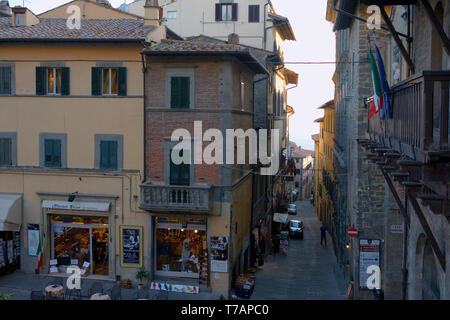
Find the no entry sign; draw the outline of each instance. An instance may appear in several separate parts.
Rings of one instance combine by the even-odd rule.
[[[351,227],[350,229],[349,227],[347,234],[348,232],[348,236],[353,238],[357,236],[358,234],[358,230],[355,228]]]

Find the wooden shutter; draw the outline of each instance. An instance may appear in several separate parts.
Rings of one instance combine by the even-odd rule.
[[[121,67],[119,68],[118,69],[118,84],[119,82],[118,95],[121,96],[127,96],[127,68],[125,67]]]
[[[249,5],[249,22],[259,22],[259,5]]]
[[[36,67],[36,95],[46,95],[47,77],[46,73],[47,69],[46,67]]]
[[[50,139],[46,139],[44,143],[44,147],[45,165],[47,167],[61,167],[61,142],[60,140]]]
[[[171,108],[190,108],[190,77],[171,77]]]
[[[181,77],[180,80],[180,85],[181,107],[184,108],[189,108],[190,106],[190,78],[188,77]]]
[[[0,165],[12,165],[12,140],[8,138],[4,138],[0,139]]]
[[[232,21],[237,21],[238,19],[238,5],[237,3],[233,3],[232,6]]]
[[[11,71],[11,67],[0,67],[0,94],[4,94],[7,95],[11,94],[11,76],[12,72]]]
[[[222,6],[223,5],[219,4],[214,5],[216,6],[215,11],[215,20],[218,21],[222,21]]]
[[[61,81],[62,85],[61,90],[61,95],[66,96],[66,95],[70,95],[70,69],[66,67],[62,68],[61,69]]]
[[[188,164],[182,164],[178,165],[174,164],[170,159],[170,184],[173,185],[189,185],[190,183],[190,165]],[[184,156],[183,155],[183,150],[181,150],[180,153],[180,157]],[[170,156],[172,153],[172,148],[170,151]]]
[[[94,67],[92,69],[92,78],[91,76],[92,84],[92,95],[95,96],[101,96],[102,94],[102,68]]]
[[[101,141],[100,144],[100,169],[117,170],[118,168],[118,145],[117,141]]]

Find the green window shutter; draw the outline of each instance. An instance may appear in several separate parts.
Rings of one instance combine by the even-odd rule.
[[[45,165],[47,167],[61,167],[61,142],[60,140],[50,139],[46,139],[44,143],[44,147]]]
[[[122,67],[118,68],[118,81],[119,85],[118,90],[118,95],[121,96],[127,96],[127,68],[125,67]]]
[[[12,140],[8,138],[4,138],[0,139],[0,165],[1,165],[5,166],[12,165]]]
[[[7,95],[11,94],[11,77],[12,73],[11,71],[11,67],[0,67],[0,94]]]
[[[190,108],[190,77],[171,77],[171,108]]]
[[[46,73],[47,69],[46,67],[36,67],[36,95],[46,95],[47,77]]]
[[[173,185],[190,185],[190,166],[189,164],[185,164],[175,165],[171,160],[170,163],[170,184]],[[181,151],[180,154],[181,158],[183,155],[183,151]],[[170,155],[172,152],[172,150],[170,150]]]
[[[65,68],[61,68],[61,81],[62,85],[61,92],[62,95],[70,95],[70,68],[64,67]]]
[[[102,94],[102,68],[94,67],[92,67],[92,78],[91,76],[92,84],[92,95],[95,96],[101,96]]]
[[[100,144],[100,168],[102,169],[113,170],[117,170],[118,168],[118,145],[117,141],[101,141]]]

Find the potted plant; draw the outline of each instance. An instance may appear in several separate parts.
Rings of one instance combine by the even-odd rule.
[[[132,285],[131,280],[127,279],[125,279],[120,281],[120,287],[122,288],[131,289],[132,287]]]
[[[0,300],[13,300],[14,295],[13,293],[11,294],[0,294]]]
[[[136,278],[139,282],[138,285],[139,289],[142,289],[144,285],[143,280],[147,278],[148,278],[148,271],[143,267],[139,269],[136,274]]]

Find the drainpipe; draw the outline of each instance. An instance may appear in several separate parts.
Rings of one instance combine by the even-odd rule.
[[[408,271],[407,266],[408,244],[408,225],[406,221],[406,219],[404,219],[404,237],[403,264],[403,268],[402,272],[403,272],[402,294],[402,299],[405,300],[407,299],[407,287]],[[408,195],[406,191],[405,194],[405,211],[407,217],[408,211]]]
[[[147,71],[146,60],[143,53],[141,53],[142,64],[143,80],[143,133],[143,172],[143,178],[142,183],[145,183],[146,179],[146,135],[147,131],[146,122],[146,108],[145,110],[146,102],[146,73]]]

